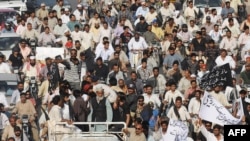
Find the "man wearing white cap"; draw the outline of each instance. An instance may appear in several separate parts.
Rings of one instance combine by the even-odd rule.
[[[40,20],[44,19],[43,18],[48,16],[48,9],[47,11],[45,3],[41,3],[41,7],[37,10],[36,15],[39,19]]]
[[[167,17],[172,17],[173,14],[174,16],[174,9],[170,7],[170,3],[166,1],[163,1],[163,5],[160,9],[160,13],[161,13],[163,19],[163,23],[164,23]]]
[[[62,16],[61,14],[62,23],[66,24],[70,21],[69,14],[70,16],[70,12],[68,8],[63,9],[65,10],[65,12]]]
[[[30,62],[25,64],[22,70],[22,71],[25,75],[26,76],[24,84],[24,90],[28,90],[29,88],[29,79],[32,77],[38,78],[40,70],[41,70],[41,66],[37,63],[36,64],[36,60],[35,56],[30,56]]]
[[[75,16],[77,21],[81,22],[81,21],[86,19],[87,14],[85,10],[83,10],[83,8],[81,4],[79,4],[78,3],[77,8],[73,13]]]
[[[143,17],[145,17],[145,15],[149,12],[149,8],[147,6],[145,1],[141,2],[141,5],[137,10],[135,15],[138,16],[139,14],[140,12]]]
[[[113,113],[111,105],[107,98],[104,95],[104,89],[102,87],[98,86],[95,90],[96,90],[96,97],[91,99],[90,102],[91,106],[91,111],[88,117],[88,121],[91,122],[111,122],[113,117]],[[98,131],[102,131],[106,130],[106,125],[95,125],[93,129],[91,130]]]

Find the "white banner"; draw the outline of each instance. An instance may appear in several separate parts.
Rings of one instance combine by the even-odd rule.
[[[62,48],[58,48],[42,47],[37,47],[36,50],[36,60],[45,60],[45,58],[50,57],[54,59],[56,57],[54,56],[61,55],[62,58],[64,58],[64,49]]]
[[[188,135],[189,129],[185,122],[180,121],[176,120],[170,119],[168,126],[166,138],[170,141],[187,141],[187,137]]]
[[[204,120],[205,120],[218,124],[222,126],[227,125],[233,125],[238,124],[241,120],[234,117],[232,115],[222,104],[215,99],[207,92],[205,92],[201,105],[201,107],[199,113],[199,117]]]

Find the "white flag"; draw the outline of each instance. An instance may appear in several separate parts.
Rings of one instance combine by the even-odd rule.
[[[205,92],[201,105],[201,107],[199,113],[199,117],[204,120],[212,122],[218,124],[222,126],[227,125],[233,125],[237,124],[241,121],[241,117],[240,119],[238,119],[232,116],[232,114],[219,102],[207,92]]]
[[[167,131],[167,135],[166,135],[167,137],[166,138],[170,141],[187,141],[187,137],[188,135],[189,129],[185,122],[177,120],[170,119]]]

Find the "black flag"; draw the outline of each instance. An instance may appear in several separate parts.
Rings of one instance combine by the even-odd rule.
[[[204,89],[205,90],[210,89],[214,87],[219,85],[220,86],[226,87],[227,86],[232,86],[232,76],[230,67],[228,63],[227,64],[220,66],[214,67],[211,72],[208,73],[204,75],[201,79],[200,84],[200,88]]]

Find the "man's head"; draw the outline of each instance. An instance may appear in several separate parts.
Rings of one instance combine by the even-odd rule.
[[[120,72],[119,71],[119,65],[118,64],[114,64],[113,67],[113,71],[116,73]]]
[[[25,48],[27,44],[27,41],[25,39],[21,39],[19,43],[20,43],[20,47]]]
[[[76,59],[77,55],[77,50],[76,49],[72,49],[70,52],[70,56],[72,59]]]
[[[132,71],[130,74],[131,80],[135,81],[137,79],[137,75],[135,71]]]
[[[21,94],[22,90],[23,92],[24,86],[23,82],[18,82],[17,87],[18,90]]]
[[[103,64],[103,59],[100,57],[99,56],[96,60],[97,65],[99,66]]]
[[[158,67],[154,67],[153,69],[153,73],[154,77],[158,77],[159,73],[159,68]]]
[[[20,95],[21,103],[25,103],[26,101],[26,93],[24,92],[23,91]]]
[[[134,94],[135,92],[135,85],[132,83],[127,85],[128,90],[128,94]]]
[[[15,126],[14,128],[14,132],[16,137],[21,137],[22,130],[21,129],[19,126]]]
[[[154,88],[150,85],[146,85],[146,92],[149,96],[150,95],[152,94],[152,90]]]
[[[142,124],[137,124],[135,127],[135,131],[136,135],[139,135],[143,133],[143,131]]]
[[[178,96],[175,101],[175,105],[178,109],[179,108],[182,106],[182,98],[179,96]]]
[[[96,96],[99,97],[103,97],[104,95],[104,89],[103,88],[99,86],[99,87],[96,88]]]
[[[247,95],[247,91],[245,90],[241,90],[239,93],[241,98],[243,98],[244,99]]]
[[[161,124],[162,132],[167,132],[168,125],[168,121],[162,121]]]
[[[245,66],[246,71],[249,72],[250,72],[250,63],[246,63]]]
[[[171,47],[170,46],[168,50],[170,55],[174,55],[175,53],[175,48]]]
[[[201,90],[196,90],[195,92],[195,96],[197,100],[200,100],[202,92]]]
[[[221,128],[221,126],[219,125],[214,125],[213,129],[213,133],[215,136],[219,136],[221,133],[220,134]]]

